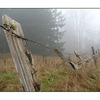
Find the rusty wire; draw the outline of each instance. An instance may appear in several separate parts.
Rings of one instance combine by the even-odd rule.
[[[0,25],[0,27],[7,31],[8,32],[9,32],[16,37],[23,40],[31,42],[35,44],[37,44],[50,50],[54,50],[53,49],[40,43],[26,38],[18,35],[12,31],[8,28],[3,27],[5,26]]]

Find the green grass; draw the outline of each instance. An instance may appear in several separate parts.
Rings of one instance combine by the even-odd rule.
[[[34,57],[36,65],[38,71],[42,86],[44,92],[49,91],[100,91],[100,67],[96,68],[93,63],[91,63],[85,68],[80,69],[77,71],[78,75],[78,77],[69,70],[67,66],[61,65],[59,67],[59,65],[61,62],[61,60],[54,58],[46,58],[46,62],[43,62],[43,61],[42,57]],[[11,58],[5,58],[1,59],[0,60],[0,91],[23,91],[23,89],[19,79],[19,77],[14,66],[13,62]]]
[[[60,67],[56,68],[51,69],[53,70],[49,69],[44,71],[46,73],[43,75],[39,75],[41,76],[40,79],[41,77],[41,82],[43,89],[43,91],[53,91],[51,90],[55,91],[57,91],[50,88],[54,88],[52,87],[56,86],[54,85],[58,83],[61,84],[59,83],[65,79],[71,79],[73,76],[74,75],[69,73],[71,72],[65,67],[59,68]]]
[[[2,70],[0,70],[0,91],[20,91],[17,89],[21,87],[21,82],[20,84],[19,78],[17,74],[15,69],[14,68],[12,69],[9,68],[5,69],[7,68],[2,68]],[[22,89],[19,90],[22,91]]]

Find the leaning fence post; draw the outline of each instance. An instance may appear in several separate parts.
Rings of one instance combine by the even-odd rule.
[[[29,49],[27,44],[26,41],[19,38],[18,38],[9,32],[5,30],[4,29],[5,34],[9,47],[14,63],[17,71],[18,72],[21,83],[24,89],[24,91],[39,91],[41,90],[41,86],[39,78],[36,67],[35,66],[33,58],[30,50]],[[5,28],[9,29],[16,34],[22,37],[24,37],[24,35],[22,31],[21,25],[17,22],[6,15],[3,15],[2,17],[2,21],[3,25],[7,25],[7,27]]]
[[[64,64],[66,64],[71,70],[73,72],[76,74],[77,74],[76,70],[78,69],[78,66],[74,64],[74,63],[67,60],[64,56],[61,51],[60,52],[58,48],[55,48],[54,50],[57,54],[62,60]]]
[[[99,48],[97,52],[98,52],[98,58],[100,56],[99,52]]]
[[[96,65],[97,67],[97,58],[95,52],[94,47],[91,47],[93,56],[95,66]]]
[[[100,52],[98,48],[98,57],[100,57]]]
[[[76,56],[77,57],[80,59],[81,62],[83,60],[80,56],[75,50],[74,53]]]

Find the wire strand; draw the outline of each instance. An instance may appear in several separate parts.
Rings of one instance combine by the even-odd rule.
[[[14,35],[16,35],[14,36],[23,40],[31,42],[35,44],[37,44],[50,50],[54,50],[53,49],[40,43],[26,38],[24,37],[22,37],[16,34],[9,29],[4,27],[5,26],[0,25],[0,27],[7,31],[8,32],[9,32]]]

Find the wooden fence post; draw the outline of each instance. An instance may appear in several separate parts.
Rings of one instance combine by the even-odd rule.
[[[21,83],[24,89],[24,91],[39,91],[41,90],[41,86],[39,78],[37,71],[37,69],[35,67],[34,61],[30,50],[29,49],[27,44],[26,41],[16,37],[9,32],[8,32],[4,30],[5,34],[9,47],[11,53],[15,66],[20,78]],[[15,33],[16,34],[22,37],[24,37],[24,35],[22,31],[21,25],[17,22],[6,15],[3,15],[2,17],[2,21],[3,25],[6,24],[4,25],[8,25],[7,28],[8,29],[9,29]],[[12,29],[14,28],[10,28],[14,25],[16,25],[16,28]]]
[[[75,50],[74,53],[76,56],[77,57],[78,57],[81,62],[83,60],[80,56]]]
[[[96,65],[97,67],[97,58],[95,52],[94,47],[91,47],[93,56],[95,66]]]
[[[100,56],[99,53],[99,48],[97,52],[98,52],[98,58]]]
[[[100,49],[98,49],[98,57],[100,57]]]
[[[62,59],[63,63],[67,65],[71,70],[73,72],[76,74],[77,74],[76,71],[79,67],[72,62],[68,61],[64,56],[61,51],[60,51],[56,48],[54,49],[58,56]]]

